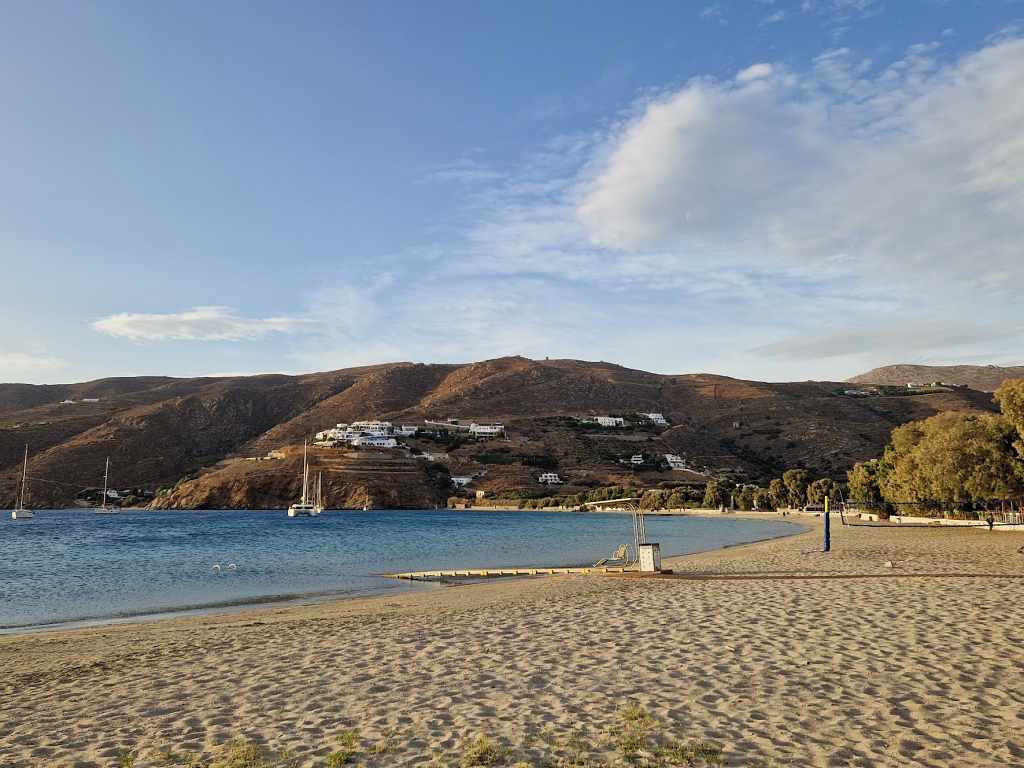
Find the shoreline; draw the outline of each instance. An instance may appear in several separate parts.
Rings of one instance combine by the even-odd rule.
[[[12,765],[114,765],[124,753],[137,757],[140,768],[158,765],[167,753],[200,755],[202,764],[224,762],[225,746],[236,739],[293,755],[295,768],[320,767],[345,733],[358,732],[356,764],[369,768],[406,768],[462,764],[467,744],[484,735],[510,756],[505,764],[548,765],[567,754],[556,750],[581,737],[593,764],[613,764],[624,709],[638,706],[661,726],[666,738],[720,747],[727,765],[788,765],[817,768],[849,763],[947,768],[951,754],[962,768],[1017,764],[1024,745],[1017,733],[1017,704],[1024,696],[1024,659],[1013,653],[1024,612],[1012,589],[1024,576],[1024,534],[993,535],[974,529],[834,527],[831,553],[820,553],[821,521],[810,520],[799,534],[665,558],[679,579],[570,576],[493,580],[452,588],[224,613],[0,637],[0,709],[19,714],[0,728],[0,751]]]
[[[346,604],[353,601],[393,600],[426,591],[456,587],[475,587],[496,582],[515,583],[527,580],[561,578],[557,575],[539,575],[535,577],[515,576],[468,578],[464,580],[406,582],[395,580],[394,593],[377,591],[363,594],[343,594],[331,591],[312,594],[255,597],[241,601],[205,606],[190,606],[146,611],[135,614],[104,617],[85,617],[17,627],[0,627],[0,642],[14,638],[118,627],[127,627],[224,616],[243,617],[249,616],[256,617],[268,611],[285,611],[315,606]],[[672,561],[757,545],[804,535],[813,530],[813,526],[792,522],[797,530],[689,553],[663,555],[664,567],[671,567]],[[468,570],[483,570],[489,566],[472,566]],[[368,576],[386,577],[385,573],[372,573]],[[763,518],[746,516],[742,519],[759,520]],[[613,514],[629,514],[621,511]]]

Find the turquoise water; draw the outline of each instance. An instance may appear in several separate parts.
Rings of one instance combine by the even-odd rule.
[[[628,515],[530,512],[400,511],[328,511],[319,517],[290,519],[281,511],[126,511],[110,517],[79,510],[38,511],[31,521],[0,520],[0,631],[84,621],[113,621],[158,613],[195,611],[264,602],[385,593],[431,587],[386,579],[376,574],[394,571],[495,566],[559,566],[591,563],[631,539],[631,521]],[[688,553],[797,532],[801,527],[783,521],[690,517],[647,517],[648,540],[660,542],[664,555]]]

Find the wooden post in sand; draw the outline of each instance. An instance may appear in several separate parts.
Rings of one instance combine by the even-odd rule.
[[[830,500],[827,495],[824,499],[824,509],[823,513],[824,523],[823,531],[824,535],[823,546],[823,552],[830,552],[830,519],[829,512]]]

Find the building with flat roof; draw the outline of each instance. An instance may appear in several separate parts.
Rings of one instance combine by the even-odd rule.
[[[503,424],[483,424],[471,423],[469,430],[470,434],[476,437],[494,437],[502,435],[506,432]]]

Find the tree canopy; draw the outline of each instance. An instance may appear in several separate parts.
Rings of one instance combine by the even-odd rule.
[[[881,460],[878,485],[884,499],[891,502],[942,503],[963,503],[1015,497],[1024,492],[1024,467],[1013,445],[1019,436],[1011,421],[999,415],[968,412],[947,412],[919,421],[909,423],[895,429]]]

